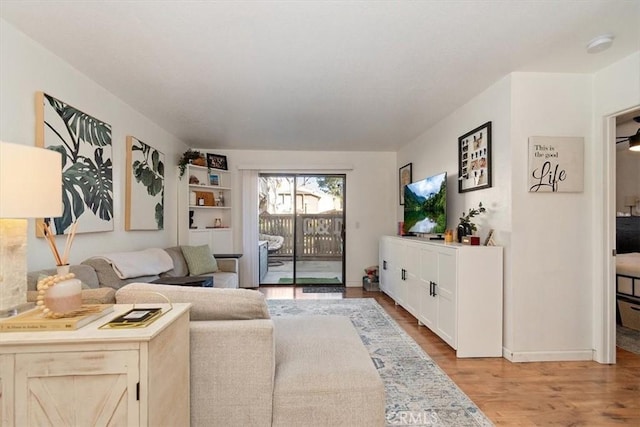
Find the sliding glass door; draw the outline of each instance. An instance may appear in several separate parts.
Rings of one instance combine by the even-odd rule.
[[[329,174],[261,174],[259,182],[259,220],[260,284],[277,285],[344,285],[344,247],[345,243],[344,220],[344,208],[346,176]]]

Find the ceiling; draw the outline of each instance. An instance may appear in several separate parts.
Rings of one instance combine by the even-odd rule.
[[[640,49],[640,1],[611,0],[499,1],[169,1],[26,1],[0,0],[0,16],[190,146],[200,148],[378,151],[393,151],[412,140],[493,83],[512,71],[592,73]],[[593,37],[608,32],[616,36],[613,47],[599,54],[586,54],[585,46]]]

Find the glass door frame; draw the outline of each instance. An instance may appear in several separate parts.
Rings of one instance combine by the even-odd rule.
[[[293,183],[293,197],[292,204],[293,228],[292,233],[293,245],[291,258],[293,266],[292,273],[292,284],[294,287],[306,285],[297,283],[298,275],[299,250],[299,230],[301,229],[299,225],[298,200],[298,178],[304,177],[319,178],[324,178],[335,177],[341,179],[342,210],[341,218],[342,222],[339,233],[341,247],[340,270],[341,277],[339,286],[346,286],[346,249],[347,245],[346,226],[346,174],[342,173],[331,173],[311,172],[303,173],[284,172],[280,173],[259,173],[260,178],[278,177],[285,178],[291,178]],[[263,283],[261,279],[259,285],[278,285],[278,283]],[[333,283],[326,283],[327,286]],[[317,284],[322,286],[322,283]]]

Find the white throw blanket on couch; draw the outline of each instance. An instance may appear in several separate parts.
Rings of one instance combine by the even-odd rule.
[[[152,248],[139,251],[112,253],[94,257],[104,259],[111,264],[117,276],[121,279],[125,279],[143,276],[157,275],[170,270],[174,268],[171,256],[164,250],[160,248]]]

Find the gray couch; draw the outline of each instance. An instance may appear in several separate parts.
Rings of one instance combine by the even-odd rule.
[[[77,265],[71,265],[70,270],[83,284],[82,299],[85,304],[115,303],[115,291],[129,283],[150,282],[163,277],[180,277],[189,276],[189,270],[180,246],[163,249],[171,256],[173,263],[173,269],[159,275],[147,276],[124,279],[119,278],[112,267],[104,258],[90,258]],[[238,288],[238,264],[237,259],[217,259],[218,271],[210,274],[214,279],[214,287],[223,288]],[[28,302],[36,302],[37,294],[36,286],[40,276],[47,275],[52,275],[56,273],[56,269],[46,269],[29,272],[27,276],[28,293],[27,298]]]
[[[270,318],[264,297],[259,291],[243,289],[213,289],[134,283],[123,287],[116,292],[117,303],[165,303],[159,292],[173,302],[187,302],[192,303],[190,329],[190,380],[191,426],[258,426],[315,427],[338,426],[361,427],[383,426],[385,422],[385,397],[383,384],[373,363],[357,332],[347,317],[337,316],[299,316]]]

